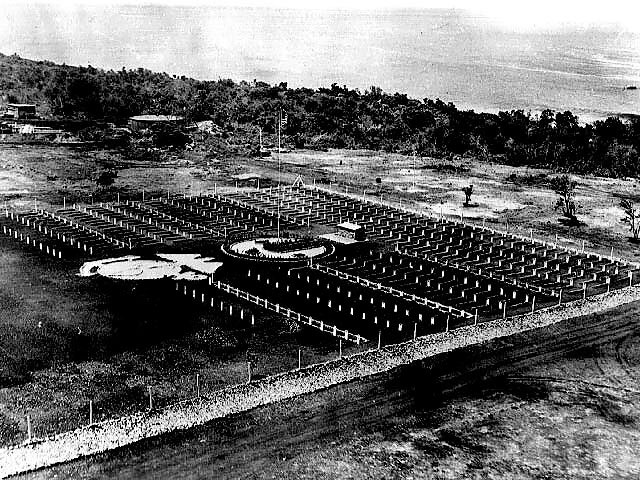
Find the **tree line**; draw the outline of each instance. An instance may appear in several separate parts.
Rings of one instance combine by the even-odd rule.
[[[417,100],[400,93],[389,94],[374,86],[362,91],[335,84],[321,88],[289,88],[286,83],[271,85],[257,80],[236,82],[229,79],[204,81],[141,69],[102,70],[91,66],[77,67],[28,60],[15,56],[0,55],[0,91],[6,101],[31,101],[39,103],[50,115],[68,118],[123,122],[130,116],[143,113],[181,115],[192,121],[211,120],[231,135],[239,129],[261,128],[265,134],[273,134],[276,126],[275,115],[281,109],[287,112],[286,141],[298,147],[321,148],[362,148],[443,158],[455,155],[471,155],[476,158],[517,165],[548,168],[554,171],[620,177],[637,177],[640,173],[640,118],[632,117],[625,121],[615,117],[582,125],[572,113],[547,110],[535,115],[523,110],[512,110],[493,114],[459,110],[451,103],[429,99]]]

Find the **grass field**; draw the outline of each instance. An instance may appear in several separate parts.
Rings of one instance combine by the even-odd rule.
[[[72,429],[88,422],[88,400],[94,401],[94,421],[144,409],[148,404],[148,388],[152,388],[155,406],[196,396],[196,374],[200,375],[201,392],[205,393],[228,385],[247,381],[247,360],[252,361],[253,378],[295,368],[297,364],[298,347],[303,348],[303,360],[306,364],[337,356],[337,342],[290,326],[275,315],[258,316],[255,326],[201,307],[172,291],[173,285],[160,282],[116,282],[97,277],[81,278],[76,275],[78,264],[63,265],[25,250],[3,237],[0,241],[2,261],[0,280],[0,352],[2,357],[0,379],[0,441],[7,443],[21,442],[25,437],[27,413],[38,436]]]

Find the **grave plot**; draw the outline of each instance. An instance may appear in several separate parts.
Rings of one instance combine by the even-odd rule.
[[[254,231],[246,225],[238,222],[232,215],[211,210],[206,217],[201,210],[200,212],[185,207],[173,199],[167,200],[162,199],[145,202],[139,202],[134,205],[141,209],[163,218],[171,221],[173,228],[186,233],[191,236],[206,233],[212,238],[222,239],[230,237],[242,236]]]
[[[563,295],[572,297],[600,293],[611,288],[619,288],[633,283],[636,267],[628,263],[594,254],[567,250],[544,244],[473,226],[443,222],[441,226],[424,231],[419,235],[403,234],[395,247],[401,252],[408,255],[460,268],[486,277],[499,279],[544,295],[559,298]]]
[[[312,267],[278,268],[254,268],[246,269],[246,277],[240,280],[244,289],[269,296],[272,301],[315,318],[329,320],[340,328],[357,333],[367,338],[375,338],[378,331],[382,331],[385,339],[398,341],[410,339],[414,333],[421,335],[442,331],[474,322],[473,315],[411,295],[402,295],[395,291],[382,288],[374,284],[365,284],[339,277]]]
[[[332,199],[329,195],[319,191],[313,192],[306,189],[294,187],[281,187],[250,191],[245,191],[227,195],[247,204],[277,214],[277,204],[281,202],[281,210],[286,211],[288,215],[301,225],[306,225],[313,223],[333,226],[350,219],[349,213],[358,203],[349,198]]]
[[[264,234],[273,230],[277,227],[277,218],[253,208],[243,205],[219,195],[205,197],[171,197],[167,199],[160,199],[145,203],[137,202],[140,207],[175,219],[183,224],[193,225],[197,228],[205,228],[208,233],[221,238],[245,238]],[[283,228],[298,228],[295,224],[282,219],[281,224]]]
[[[637,267],[626,262],[586,252],[566,250],[557,246],[512,235],[473,225],[433,218],[325,190],[304,186],[241,192],[234,195],[242,198],[245,203],[257,203],[274,208],[278,201],[314,222],[330,226],[346,221],[354,222],[364,227],[368,239],[407,255],[467,273],[467,280],[482,287],[502,283],[497,292],[509,287],[509,295],[497,294],[497,300],[481,298],[484,294],[475,293],[475,302],[466,297],[446,299],[464,306],[478,308],[487,315],[498,315],[497,309],[504,308],[504,303],[524,311],[536,295],[539,305],[552,302],[551,297],[560,301],[580,298],[629,285],[635,280]],[[443,291],[451,289],[454,296],[457,287],[440,283],[433,284],[442,289],[430,294],[443,295]],[[451,273],[451,284],[461,280]]]
[[[22,214],[6,212],[3,221],[3,233],[14,231],[14,238],[26,241],[29,236],[29,245],[51,254],[55,248],[58,258],[73,256],[77,257],[82,255],[103,256],[118,254],[129,250],[129,244],[114,236],[112,231],[102,225],[103,229],[99,229],[94,225],[82,224],[71,218],[43,210]]]
[[[537,306],[555,303],[551,298],[500,280],[480,276],[460,269],[394,252],[374,254],[371,250],[368,256],[357,257],[353,256],[319,262],[314,265],[316,269],[360,283],[377,285],[381,288],[392,289],[402,296],[423,298],[439,304],[441,309],[453,308],[473,315],[474,319],[486,320],[490,318],[499,318],[532,311]]]
[[[361,223],[374,240],[382,241],[391,248],[408,255],[464,270],[471,273],[517,286],[541,297],[554,297],[560,300],[576,299],[632,284],[637,274],[637,266],[621,260],[604,257],[593,253],[564,249],[554,245],[496,231],[478,226],[427,217],[386,206],[369,205],[368,209],[356,203],[346,215],[365,215]],[[325,200],[340,204],[340,194],[323,192]]]
[[[260,215],[269,220],[269,224],[275,226],[279,214],[281,224],[290,229],[293,229],[310,225],[310,218],[306,213],[295,208],[295,199],[285,195],[286,188],[280,189],[281,195],[269,193],[272,189],[271,188],[252,192],[247,192],[227,193],[223,195],[217,195],[216,199],[221,202],[225,202],[229,203],[235,207],[240,207],[247,212],[252,211]],[[280,208],[278,208],[278,201],[280,201]],[[278,189],[273,189],[274,193]]]
[[[131,251],[134,250],[147,249],[159,245],[159,242],[149,238],[139,231],[134,231],[125,221],[112,218],[102,218],[92,214],[84,207],[76,207],[72,208],[60,209],[55,213],[58,217],[75,225],[80,229],[93,233],[97,236],[103,235],[111,238],[117,241],[124,247]]]
[[[223,212],[240,222],[253,226],[259,225],[263,230],[272,230],[277,227],[278,217],[278,210],[276,204],[273,209],[267,208],[259,204],[255,204],[244,202],[238,194],[229,193],[224,195],[216,194],[206,197],[201,197],[185,198],[181,201],[188,201],[190,205],[195,202],[200,204]],[[299,218],[295,215],[290,215],[290,211],[283,207],[280,210],[280,221],[281,227],[289,229],[295,229],[307,224],[302,218]]]
[[[29,214],[16,214],[12,212],[0,217],[0,233],[18,243],[22,244],[31,249],[34,249],[58,259],[73,259],[81,257],[84,253],[76,248],[76,241],[73,246],[67,241],[65,241],[57,235],[68,235],[73,230],[71,229],[53,231],[54,222],[47,222],[47,218],[39,218]]]
[[[87,206],[84,210],[93,216],[121,225],[134,232],[146,236],[154,246],[164,245],[188,247],[192,244],[191,240],[207,240],[211,238],[209,232],[200,226],[165,215],[156,214],[151,210],[133,202],[128,202],[119,204],[102,204],[98,206]]]

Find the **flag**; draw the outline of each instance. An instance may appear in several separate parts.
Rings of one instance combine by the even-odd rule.
[[[281,128],[285,128],[287,124],[288,120],[288,114],[285,112],[283,115],[281,111],[280,118],[280,126]]]

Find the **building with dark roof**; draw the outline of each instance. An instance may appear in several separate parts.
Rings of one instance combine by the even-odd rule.
[[[24,104],[8,103],[6,111],[4,116],[10,118],[15,119],[32,118],[36,117],[36,104]]]
[[[136,116],[130,117],[129,121],[129,125],[132,131],[138,131],[148,129],[152,129],[159,126],[166,125],[184,125],[185,122],[184,117],[169,115],[140,115]]]

